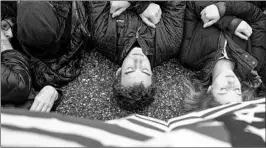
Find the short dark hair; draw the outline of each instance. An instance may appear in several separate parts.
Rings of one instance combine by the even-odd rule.
[[[2,4],[1,7],[1,21],[6,19],[10,19],[12,22],[13,23],[17,22],[16,21],[16,15],[14,10],[6,4]]]
[[[114,97],[119,107],[122,109],[129,111],[143,110],[144,108],[148,106],[154,101],[154,97],[156,93],[156,85],[154,81],[150,86],[146,87],[141,83],[130,87],[126,87],[121,84],[121,72],[115,79],[113,85],[113,87]]]

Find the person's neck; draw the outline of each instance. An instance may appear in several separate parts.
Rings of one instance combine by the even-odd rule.
[[[216,63],[214,68],[212,72],[212,75],[213,79],[219,74],[223,72],[224,71],[229,71],[227,70],[232,71],[234,70],[234,63],[229,60],[225,59],[222,59],[220,60]]]

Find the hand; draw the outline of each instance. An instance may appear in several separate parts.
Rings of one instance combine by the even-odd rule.
[[[127,1],[110,1],[111,8],[110,9],[110,13],[111,13],[113,18],[120,15],[122,13],[130,6],[130,3]]]
[[[13,48],[10,42],[9,43],[9,39],[4,35],[2,29],[1,32],[1,52],[2,52],[6,50],[12,50]]]
[[[58,95],[58,93],[54,87],[50,86],[45,86],[37,95],[35,98],[35,99],[32,106],[31,105],[30,111],[43,112],[50,112],[51,109],[53,105],[55,100],[57,99]]]
[[[153,28],[157,28],[156,27],[155,25],[160,21],[162,12],[160,6],[157,4],[151,3],[145,10],[144,12],[140,14],[140,16],[144,23]]]
[[[242,39],[247,40],[249,40],[247,39],[251,36],[252,32],[252,29],[248,23],[242,20],[238,26],[237,27],[234,33],[236,33],[234,34]]]
[[[205,28],[210,26],[217,22],[220,18],[219,9],[218,11],[217,5],[216,7],[213,3],[212,5],[210,5],[204,8],[201,12],[201,18],[204,24],[203,27]]]

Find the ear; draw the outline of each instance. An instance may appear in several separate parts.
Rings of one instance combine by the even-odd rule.
[[[116,77],[118,77],[121,73],[121,66],[116,72]]]
[[[207,93],[208,93],[212,90],[212,86],[211,84],[208,88]]]

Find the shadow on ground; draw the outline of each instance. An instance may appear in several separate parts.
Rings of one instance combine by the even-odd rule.
[[[108,120],[115,119],[127,116],[131,114],[136,113],[143,115],[160,119],[165,120],[169,119],[173,117],[179,116],[185,113],[182,109],[181,103],[182,99],[183,86],[180,84],[180,80],[186,75],[190,72],[178,64],[177,60],[173,59],[162,64],[154,69],[154,72],[157,79],[158,88],[157,90],[158,92],[156,96],[155,100],[149,107],[142,111],[136,112],[132,112],[121,110],[112,99],[112,80],[114,79],[116,70],[120,67],[107,59],[98,52],[93,51],[86,54],[83,60],[83,68],[81,73],[79,77],[75,80],[63,88],[63,100],[60,104],[56,109],[56,112],[60,114],[98,120]]]

